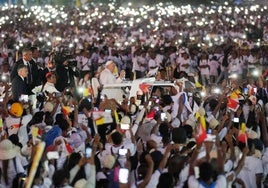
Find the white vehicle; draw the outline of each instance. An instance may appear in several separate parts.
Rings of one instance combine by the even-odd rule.
[[[106,95],[108,99],[113,98],[117,100],[119,102],[123,101],[123,99],[124,97],[129,99],[129,98],[134,96],[135,97],[137,96],[137,92],[141,90],[140,87],[141,84],[146,84],[150,85],[149,87],[149,91],[150,97],[154,87],[162,87],[164,90],[166,86],[167,87],[174,87],[175,85],[173,82],[169,81],[156,81],[154,77],[150,77],[152,78],[144,78],[126,82],[114,84],[108,84],[103,86],[102,95]],[[188,82],[192,84],[191,82],[186,79],[183,79],[184,82]]]

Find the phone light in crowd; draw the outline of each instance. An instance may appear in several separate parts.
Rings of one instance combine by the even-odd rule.
[[[200,94],[203,98],[204,97],[206,96],[206,92],[202,91],[201,90]]]
[[[60,37],[56,37],[56,41],[61,41],[63,39]]]
[[[78,93],[82,94],[84,92],[84,88],[82,87],[78,87],[77,89]]]
[[[218,94],[222,93],[221,92],[221,89],[219,88],[214,88],[213,91],[213,93]]]
[[[258,77],[260,73],[259,70],[255,69],[254,71],[253,69],[252,76],[257,77]]]
[[[130,126],[129,124],[119,124],[121,125],[121,129],[123,130],[127,130],[131,127]]]
[[[238,78],[238,75],[235,73],[234,73],[230,75],[229,78],[236,79]]]
[[[122,156],[126,156],[128,151],[127,149],[119,149],[119,155]]]
[[[85,150],[86,158],[90,158],[92,154],[92,149],[90,147],[86,147],[86,152]]]
[[[120,168],[119,171],[119,182],[124,184],[127,183],[128,183],[129,172],[128,169],[124,168]]]
[[[1,79],[2,81],[6,81],[7,77],[4,75],[2,75]]]

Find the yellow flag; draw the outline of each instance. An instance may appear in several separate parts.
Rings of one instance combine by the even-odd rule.
[[[240,129],[241,133],[245,133],[246,131],[246,124],[245,123],[241,123]]]
[[[89,96],[89,92],[88,88],[84,88],[83,93],[83,97],[85,97]]]
[[[240,94],[242,93],[237,89],[231,93],[230,96],[231,99],[238,99]]]
[[[119,119],[118,114],[116,110],[114,110],[115,121],[117,125],[118,123],[119,125]]]
[[[0,128],[4,127],[3,126],[3,121],[1,117],[0,119]]]
[[[105,119],[103,117],[99,119],[98,119],[95,121],[97,126],[100,125],[104,124],[105,123]]]
[[[195,87],[198,88],[202,88],[202,86],[198,80],[195,84]]]
[[[205,131],[206,129],[206,124],[205,117],[204,116],[200,116],[200,123],[202,126]]]
[[[36,126],[32,127],[32,136],[36,138],[38,135],[38,129],[39,131],[38,127],[34,127]]]
[[[196,112],[195,115],[196,120],[200,117],[200,113],[198,112]]]

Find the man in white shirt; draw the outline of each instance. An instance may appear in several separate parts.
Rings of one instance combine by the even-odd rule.
[[[92,60],[91,58],[92,54],[88,51],[84,50],[80,53],[82,54],[80,58],[80,62],[81,70],[83,74],[84,75],[89,72],[91,71],[92,65]]]
[[[239,178],[244,182],[246,188],[254,188],[261,187],[261,183],[263,172],[263,165],[262,160],[254,156],[255,152],[255,147],[254,140],[250,139],[248,139],[248,144],[249,152],[245,159],[243,167],[237,176]]]
[[[149,70],[153,70],[153,69],[157,68],[157,63],[155,59],[156,58],[156,54],[154,52],[150,52],[149,54],[150,58],[148,63],[149,65]]]
[[[123,70],[120,71],[120,74],[118,78],[115,77],[113,73],[114,70],[116,66],[114,62],[112,61],[107,61],[105,65],[105,69],[101,72],[100,77],[100,82],[102,85],[109,84],[119,83],[122,82],[125,75],[125,71]]]
[[[235,74],[236,74],[238,78],[241,78],[242,75],[243,65],[240,61],[238,55],[239,54],[235,51],[233,52],[232,53],[228,60],[229,64],[228,69],[229,67],[229,75],[231,76]]]
[[[136,74],[136,80],[137,78],[141,78],[145,77],[147,68],[147,64],[148,64],[146,57],[146,52],[144,51],[138,51],[137,54],[137,56],[132,59],[133,63],[133,68]]]
[[[179,65],[179,70],[182,71],[186,72],[188,74],[190,71],[190,59],[188,54],[184,51],[183,52],[181,55],[181,57],[178,57],[177,61],[178,67]]]

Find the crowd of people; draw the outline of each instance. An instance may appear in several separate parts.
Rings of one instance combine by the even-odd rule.
[[[267,125],[268,121],[268,70],[268,22],[267,7],[263,5],[235,6],[225,3],[208,6],[176,6],[169,3],[161,3],[151,6],[134,6],[130,3],[119,7],[114,4],[89,4],[80,8],[42,6],[44,7],[3,6],[0,15],[0,46],[1,85],[0,89],[1,109],[0,128],[1,132],[0,153],[1,186],[6,188],[26,186],[35,188],[66,187],[84,188],[99,187],[145,187],[149,188],[176,187],[242,187],[251,188],[268,187],[268,149]],[[135,96],[124,95],[122,102],[102,94],[103,85],[122,83],[153,76],[158,83],[170,82],[175,84],[166,87],[141,84]],[[40,143],[45,143],[44,150],[40,149]],[[40,160],[35,156],[41,152],[42,156]],[[39,164],[33,174],[34,164]]]

